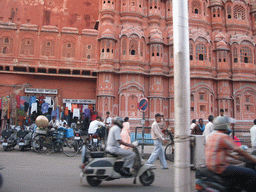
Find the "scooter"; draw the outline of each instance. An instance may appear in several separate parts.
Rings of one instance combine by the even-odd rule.
[[[13,148],[13,150],[17,143],[17,133],[16,129],[6,129],[2,131],[2,136],[3,140],[2,142],[3,150],[6,151],[9,149]]]
[[[155,175],[153,171],[152,170],[157,168],[153,165],[149,164],[145,164],[144,160],[141,159],[139,152],[137,148],[139,143],[137,141],[132,144],[136,146],[136,148],[133,149],[136,155],[135,158],[134,167],[134,171],[131,177],[124,176],[120,173],[120,169],[121,169],[124,163],[124,160],[120,159],[115,155],[110,153],[108,153],[109,156],[105,156],[106,154],[105,152],[98,151],[96,152],[91,152],[90,154],[92,158],[88,165],[83,168],[81,173],[80,176],[80,184],[83,185],[85,177],[87,181],[90,186],[96,186],[100,185],[103,180],[108,181],[110,181],[123,178],[134,178],[134,184],[136,184],[136,177],[139,177],[139,179],[142,185],[147,186],[151,185],[154,181]]]
[[[201,167],[203,168],[198,168],[196,172],[196,190],[199,192],[219,192],[238,191],[242,191],[242,189],[238,186],[234,184],[231,184],[231,183],[215,173],[211,171],[206,167]],[[249,162],[244,159],[242,159],[240,160],[246,162],[245,167],[254,169],[255,171],[256,169],[256,165]],[[252,155],[255,155],[256,152],[253,152]]]
[[[24,126],[23,128],[22,128],[17,132],[18,142],[19,147],[21,150],[22,151],[23,151],[28,148],[31,148],[32,134],[32,130],[26,130]]]

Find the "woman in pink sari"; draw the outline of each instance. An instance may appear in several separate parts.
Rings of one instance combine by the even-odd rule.
[[[125,117],[122,130],[121,133],[121,137],[122,141],[123,141],[130,144],[131,143],[130,134],[130,130],[129,117]],[[126,150],[130,149],[130,148],[123,145],[121,145],[122,150],[123,149],[127,149]]]

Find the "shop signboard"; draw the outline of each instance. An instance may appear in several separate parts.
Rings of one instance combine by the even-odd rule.
[[[25,88],[25,93],[29,93],[38,94],[36,93],[45,94],[58,94],[58,90],[56,89],[44,89],[30,88]]]
[[[69,103],[84,104],[96,104],[96,100],[92,100],[82,99],[63,99],[63,103]]]

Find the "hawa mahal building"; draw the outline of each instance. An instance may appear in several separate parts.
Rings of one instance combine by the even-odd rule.
[[[37,92],[38,89],[55,90],[54,94],[47,93],[53,98],[57,106],[65,106],[66,102],[77,103],[89,103],[94,105],[95,109],[101,116],[105,116],[106,111],[110,111],[112,116],[129,116],[133,125],[138,125],[143,114],[137,110],[137,102],[145,96],[149,102],[146,118],[148,122],[152,122],[156,113],[163,113],[171,125],[174,121],[174,94],[173,15],[172,0],[35,0],[1,0],[0,5],[0,97],[16,95],[47,94],[43,92]],[[242,122],[252,122],[256,115],[256,2],[252,0],[189,0],[189,8],[190,64],[191,86],[191,119],[206,118],[210,115],[218,116],[220,109],[224,109],[226,115]]]

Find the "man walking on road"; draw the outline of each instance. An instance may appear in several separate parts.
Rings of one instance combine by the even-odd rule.
[[[205,129],[203,133],[203,134],[206,138],[206,142],[207,140],[209,135],[214,131],[214,127],[212,122],[213,122],[214,117],[211,115],[208,117],[209,122],[206,124]]]
[[[163,135],[160,129],[159,124],[161,124],[161,122],[162,114],[161,116],[158,112],[155,116],[155,120],[152,125],[151,132],[152,140],[153,138],[155,147],[150,157],[147,162],[149,164],[154,164],[157,159],[158,158],[159,158],[162,170],[163,169],[168,169],[166,160],[165,159],[164,150],[162,145],[163,141],[164,143],[168,142],[163,138]]]

